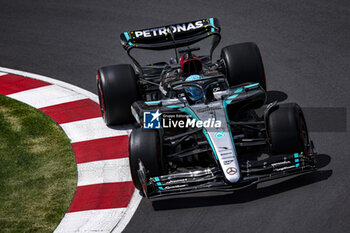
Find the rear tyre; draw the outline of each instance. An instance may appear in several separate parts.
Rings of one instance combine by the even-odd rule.
[[[249,42],[226,46],[221,51],[221,57],[224,61],[225,67],[224,71],[229,82],[230,86],[233,86],[248,82],[252,82],[257,83],[266,90],[266,81],[264,69],[261,56],[260,51],[258,47],[255,43]]]
[[[136,77],[135,72],[131,65],[125,64],[117,65],[104,67],[100,68],[97,72],[97,87],[100,106],[102,116],[104,120],[107,125],[113,125],[120,124],[129,123],[133,122],[133,118],[130,107],[132,103],[138,99],[137,81]]]
[[[268,127],[268,135],[270,139],[271,152],[278,154],[298,153],[303,152],[307,156],[307,147],[309,144],[309,137],[307,128],[303,113],[299,105],[292,103],[287,104],[281,104],[274,107],[270,111],[267,119]]]
[[[160,136],[158,130],[147,129],[139,128],[135,128],[132,132],[129,139],[129,156],[130,170],[133,182],[136,188],[140,190],[143,189],[137,173],[139,160],[141,160],[145,168],[145,169],[149,171],[149,176],[154,177],[163,174],[164,169],[164,165],[162,157],[162,148]]]

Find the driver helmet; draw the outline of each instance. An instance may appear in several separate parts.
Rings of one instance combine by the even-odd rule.
[[[188,97],[193,101],[197,101],[203,98],[203,94],[202,92],[199,88],[193,87],[188,87],[184,89]],[[185,79],[185,81],[189,81],[200,80],[201,78],[201,76],[199,75],[191,75]]]
[[[185,54],[181,56],[180,61],[181,68],[182,72],[186,75],[197,74],[201,72],[202,70],[202,63],[200,59],[199,58],[195,58],[191,55],[193,54]]]

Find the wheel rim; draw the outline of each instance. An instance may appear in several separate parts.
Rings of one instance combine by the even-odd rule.
[[[101,94],[100,85],[98,85],[98,97],[100,105],[100,110],[103,117],[104,115],[104,111],[105,113],[104,109],[103,98]]]
[[[98,97],[100,105],[100,109],[102,117],[105,118],[105,106],[104,101],[103,94],[101,86],[101,80],[99,74],[97,74],[98,83],[97,81],[97,83]]]

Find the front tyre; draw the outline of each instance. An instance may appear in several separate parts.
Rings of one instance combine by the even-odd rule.
[[[295,103],[290,103],[286,104],[281,104],[274,107],[268,112],[267,122],[268,136],[270,140],[271,152],[278,154],[298,153],[303,152],[306,156],[308,153],[309,137],[307,128],[303,113],[299,105]]]
[[[162,175],[164,170],[164,164],[162,156],[162,147],[160,135],[158,130],[150,129],[137,128],[132,130],[129,140],[129,156],[130,170],[132,178],[134,184],[137,189],[142,190],[142,186],[138,176],[139,161],[140,159],[143,165],[144,165],[145,169],[149,171],[148,175],[151,177]]]
[[[106,124],[107,125],[111,125],[124,124],[133,122],[133,118],[130,107],[132,103],[136,101],[139,97],[138,92],[136,75],[134,70],[131,65],[127,64],[122,64],[120,65],[116,65],[104,67],[100,68],[97,72],[97,88],[101,112],[103,118]]]

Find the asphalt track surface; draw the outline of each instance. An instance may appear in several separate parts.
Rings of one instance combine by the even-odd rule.
[[[201,18],[216,17],[220,19],[223,39],[214,56],[218,56],[220,49],[228,44],[250,41],[256,42],[260,47],[266,71],[268,87],[273,98],[286,102],[298,102],[303,107],[336,107],[349,109],[350,68],[350,5],[349,1],[232,1],[223,3],[219,1],[143,1],[94,1],[90,0],[68,1],[6,1],[0,0],[0,66],[27,71],[47,76],[71,83],[95,93],[95,72],[98,67],[106,65],[130,62],[119,43],[119,34],[125,31],[175,23]],[[206,193],[153,200],[144,199],[124,232],[348,232],[350,228],[350,185],[349,124],[337,132],[310,132],[319,153],[320,172],[287,180],[283,182],[231,194],[223,193]],[[313,119],[306,119],[316,126],[332,125],[333,116],[329,116],[326,120],[319,122]],[[347,115],[346,119],[349,123],[349,113],[346,109]]]

